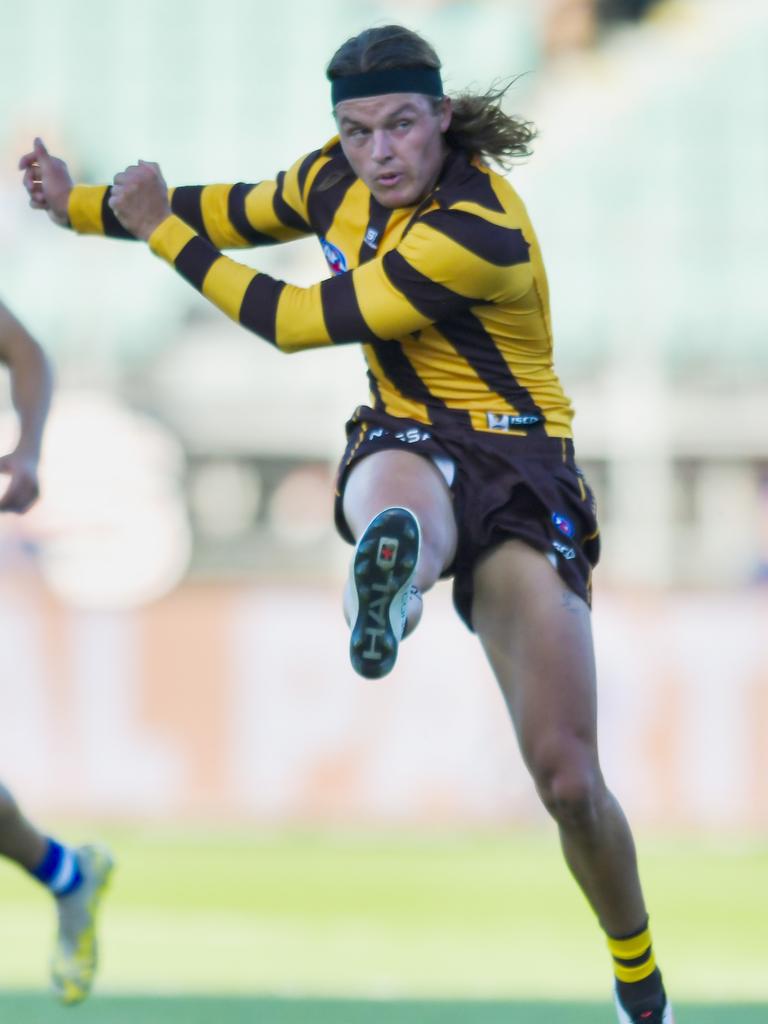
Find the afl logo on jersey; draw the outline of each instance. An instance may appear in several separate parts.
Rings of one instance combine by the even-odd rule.
[[[346,272],[348,269],[346,258],[342,251],[337,247],[325,239],[320,239],[323,253],[331,271],[334,275]]]

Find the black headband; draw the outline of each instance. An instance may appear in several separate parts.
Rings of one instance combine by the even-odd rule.
[[[340,102],[350,99],[355,99],[394,93],[419,93],[437,97],[443,97],[443,86],[439,70],[424,68],[398,68],[376,71],[371,71],[332,79],[332,103],[334,107]]]

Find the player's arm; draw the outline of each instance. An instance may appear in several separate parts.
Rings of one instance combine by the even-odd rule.
[[[0,360],[10,371],[12,400],[19,419],[19,439],[14,451],[0,458],[0,471],[11,478],[0,502],[0,511],[24,512],[36,499],[39,493],[38,466],[43,432],[50,404],[52,388],[52,374],[49,362],[41,347],[4,305],[0,302]]]
[[[175,216],[167,217],[149,236],[150,249],[177,269],[202,294],[233,319],[287,352],[339,343],[383,341],[400,338],[480,304],[514,301],[527,293],[533,285],[528,244],[519,229],[490,225],[471,215],[438,211],[416,224],[396,249],[354,270],[307,288],[292,286],[225,257]]]
[[[218,249],[242,248],[287,242],[312,233],[312,229],[306,219],[306,210],[296,189],[290,189],[296,174],[293,168],[288,172],[281,172],[274,181],[264,181],[254,184],[245,183],[180,186],[168,189],[168,200],[172,212]],[[111,208],[112,186],[74,185],[67,207],[69,225],[78,233],[130,239],[135,238],[118,220]]]
[[[226,257],[169,209],[164,182],[157,165],[144,163],[117,174],[110,203],[119,220],[136,236],[148,240],[151,249],[170,264],[210,301],[236,321],[287,352],[345,342],[371,342],[400,338],[476,305],[512,301],[527,293],[533,285],[528,244],[519,228],[490,222],[465,211],[437,210],[420,219],[395,250],[358,268],[308,288],[294,287]]]
[[[312,232],[301,185],[306,180],[308,165],[320,154],[310,154],[271,181],[249,184],[244,183],[183,186],[168,189],[168,200],[172,211],[218,248],[237,248],[273,244],[294,239]],[[64,161],[49,155],[41,139],[36,139],[32,151],[21,158],[20,167],[24,172],[23,182],[33,208],[46,210],[55,223],[72,228],[79,233],[127,239],[136,237],[115,217],[110,204],[112,186],[74,184]]]

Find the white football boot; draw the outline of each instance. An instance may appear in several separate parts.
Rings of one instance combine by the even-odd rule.
[[[113,858],[105,846],[85,845],[74,850],[83,880],[74,891],[56,898],[58,917],[58,931],[55,948],[51,960],[51,978],[53,990],[60,1002],[68,1006],[81,1002],[90,992],[97,965],[98,947],[96,932],[96,919],[98,907],[113,868]]]
[[[619,1024],[674,1024],[674,1017],[671,1005],[667,999],[663,1009],[649,1010],[640,1012],[634,1016],[630,1016],[626,1009],[622,1005],[619,998],[617,989],[614,987],[614,996]]]
[[[418,560],[421,539],[418,521],[410,510],[400,507],[391,507],[378,514],[363,532],[357,544],[351,567],[350,608],[350,658],[353,667],[358,674],[371,679],[381,678],[392,670],[397,656],[399,643],[406,628],[409,602],[420,596],[412,584]]]

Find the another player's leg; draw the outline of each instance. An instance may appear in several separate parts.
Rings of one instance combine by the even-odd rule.
[[[558,825],[563,851],[569,867],[594,910],[605,933],[613,959],[618,1012],[621,1024],[672,1024],[672,1015],[653,953],[632,836],[622,811],[603,781],[597,750],[595,677],[590,615],[586,604],[565,586],[546,557],[518,541],[509,541],[486,557],[476,568],[472,620],[506,699],[524,758],[544,804]]]
[[[421,615],[421,594],[432,586],[453,558],[456,544],[456,529],[450,492],[443,476],[430,460],[422,456],[398,450],[385,450],[368,456],[357,463],[350,472],[344,492],[344,516],[357,542],[344,600],[345,612],[351,627],[350,656],[355,671],[368,678],[379,678],[390,672],[396,660],[400,638],[414,629]]]
[[[100,845],[90,844],[77,847],[74,851],[81,880],[78,886],[57,896],[58,930],[56,946],[51,961],[51,977],[54,990],[64,1004],[73,1004],[82,1001],[90,992],[98,961],[98,946],[96,930],[97,914],[101,898],[107,886],[113,867],[113,861],[109,849]]]
[[[106,886],[112,867],[112,857],[105,848],[96,846],[70,847],[42,834],[24,818],[10,792],[0,784],[0,854],[14,861],[25,869],[48,889],[56,902],[58,921],[57,939],[51,961],[51,979],[56,996],[65,1004],[79,1003],[90,991],[97,965],[96,914],[100,898]]]

